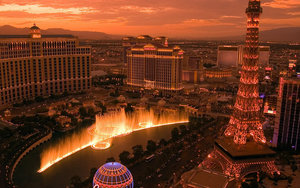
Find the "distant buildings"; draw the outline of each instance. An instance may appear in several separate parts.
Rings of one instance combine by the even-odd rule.
[[[127,50],[127,63],[128,69],[127,80],[127,84],[133,86],[144,87],[148,89],[173,90],[178,90],[182,89],[181,83],[182,79],[182,73],[183,51],[178,46],[172,47],[167,47],[156,42],[152,42],[145,45],[136,45]]]
[[[225,45],[221,45],[223,46],[218,46],[218,52],[217,61],[217,65],[220,67],[228,68],[233,67],[237,67],[242,64],[244,51],[244,46],[242,45],[237,46]],[[266,67],[269,63],[270,51],[270,47],[268,46],[260,46],[259,49],[259,66]]]
[[[195,84],[200,82],[204,80],[204,76],[203,71],[197,70],[183,70],[182,73],[182,81],[191,83],[195,83]]]
[[[221,80],[225,81],[224,78],[228,78],[233,77],[232,70],[228,68],[220,68],[214,67],[216,68],[211,68],[200,70],[183,70],[183,78],[182,78],[184,82],[194,83],[198,83],[204,81],[204,80],[209,81],[221,81]]]
[[[276,113],[277,99],[277,95],[267,95],[265,99],[263,113],[266,114],[275,115]]]
[[[184,82],[197,83],[204,81],[204,72],[203,61],[202,57],[198,56],[188,56],[188,55],[184,57],[185,59],[184,63],[185,62],[183,66],[182,79]]]
[[[300,79],[294,78],[295,79],[285,78],[281,78],[280,80],[279,93],[277,105],[277,109],[273,139],[272,143],[274,147],[280,146],[285,147],[289,147],[295,150],[300,150]]]
[[[0,106],[4,107],[8,105],[28,99],[33,99],[38,96],[48,96],[52,94],[58,94],[66,92],[74,92],[83,91],[89,89],[91,85],[90,64],[90,60],[91,48],[80,46],[78,39],[70,35],[41,35],[40,29],[35,24],[30,30],[30,35],[4,35],[0,36]]]
[[[232,77],[232,71],[231,69],[227,69],[223,68],[225,69],[215,68],[209,68],[211,69],[206,69],[205,72],[205,77],[208,78],[218,78],[220,79]]]
[[[217,64],[220,67],[238,67],[239,62],[242,57],[240,52],[241,52],[240,46],[218,46]]]

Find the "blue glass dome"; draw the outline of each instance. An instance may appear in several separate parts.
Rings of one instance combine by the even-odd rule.
[[[95,174],[94,178],[93,179],[93,188],[133,188],[134,186],[132,174],[130,172],[125,166],[117,162],[109,162],[100,167]]]

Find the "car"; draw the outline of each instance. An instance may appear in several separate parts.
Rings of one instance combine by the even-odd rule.
[[[149,156],[144,160],[147,162],[148,162],[152,161],[155,157],[155,155],[153,154]]]

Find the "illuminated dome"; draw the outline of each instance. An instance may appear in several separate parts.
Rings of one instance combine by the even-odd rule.
[[[109,162],[100,167],[95,174],[94,178],[93,179],[93,188],[133,188],[134,186],[132,174],[130,172],[125,166],[117,162]]]
[[[30,29],[33,30],[39,30],[41,29],[37,26],[36,25],[35,23]]]
[[[41,38],[41,32],[39,27],[38,26],[37,27],[35,23],[30,29],[30,32],[31,38]]]

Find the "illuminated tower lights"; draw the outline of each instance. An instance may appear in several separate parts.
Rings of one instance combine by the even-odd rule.
[[[259,40],[259,17],[262,12],[262,8],[260,6],[260,0],[249,0],[249,5],[246,10],[247,18],[247,32],[246,37],[245,52],[243,57],[243,61],[240,81],[239,88],[233,114],[230,119],[228,128],[225,131],[225,136],[233,136],[235,144],[246,144],[247,136],[251,135],[256,142],[266,143],[266,139],[263,132],[261,123],[260,118],[260,104],[258,84],[258,76]]]
[[[259,42],[258,38],[259,30],[259,17],[262,12],[260,5],[260,0],[249,0],[249,5],[246,12],[248,18],[247,25],[247,33],[240,82],[233,114],[230,119],[229,124],[224,133],[225,137],[222,137],[216,140],[214,150],[208,156],[199,166],[204,169],[217,170],[221,168],[224,174],[240,179],[250,173],[264,171],[270,174],[279,173],[275,164],[275,152],[270,149],[266,144],[266,139],[262,129],[262,125],[260,120],[261,116],[260,112],[261,104],[259,97],[258,82],[258,62]],[[247,142],[248,136],[252,136],[253,141]],[[233,140],[229,138],[233,136]]]

